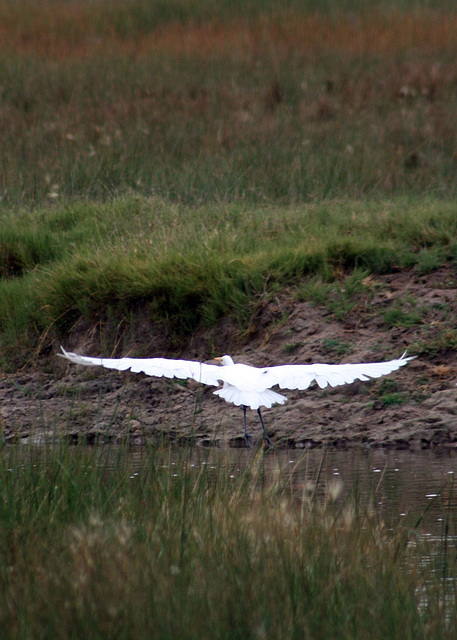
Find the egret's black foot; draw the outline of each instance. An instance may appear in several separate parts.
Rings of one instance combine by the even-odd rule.
[[[250,448],[252,445],[252,438],[249,434],[245,434],[244,438],[246,447]]]
[[[260,407],[257,410],[258,415],[262,426],[264,441],[265,446],[265,450],[274,449],[273,444],[270,439],[268,435],[266,427],[261,414]]]

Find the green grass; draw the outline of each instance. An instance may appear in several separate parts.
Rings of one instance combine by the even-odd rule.
[[[298,297],[326,304],[342,320],[360,299],[369,299],[376,285],[366,276],[371,273],[387,273],[393,268],[416,268],[421,274],[424,252],[440,251],[443,261],[454,261],[457,232],[457,210],[455,204],[432,200],[342,202],[296,207],[249,206],[238,204],[189,208],[152,198],[128,196],[103,203],[83,201],[32,209],[3,210],[0,214],[5,249],[0,254],[0,268],[4,276],[0,283],[0,338],[3,344],[3,356],[20,345],[31,347],[43,346],[56,338],[61,339],[80,318],[92,324],[134,326],[136,316],[142,313],[180,339],[200,326],[211,327],[225,314],[237,318],[241,329],[248,330],[250,318],[259,302],[286,286],[295,286]],[[407,313],[399,307],[385,312],[385,320],[389,325],[409,326],[420,321],[417,309]]]
[[[422,313],[413,306],[410,310],[406,311],[398,304],[386,310],[383,314],[383,319],[386,325],[392,327],[409,327],[417,325],[421,323],[421,320],[424,313]]]
[[[322,342],[322,347],[325,353],[329,353],[333,356],[342,356],[348,353],[350,353],[353,348],[351,344],[342,341],[338,339],[325,338]]]
[[[455,608],[449,603],[455,589],[454,550],[448,533],[433,551],[422,538],[398,523],[386,527],[378,513],[359,501],[355,486],[353,495],[338,503],[338,491],[326,488],[315,478],[299,481],[272,456],[255,455],[241,470],[237,457],[209,459],[206,452],[145,448],[132,457],[124,450],[56,445],[37,449],[3,448],[0,459],[0,616],[3,638],[200,638],[247,638],[270,637],[293,638],[452,638],[456,631]],[[448,513],[443,533],[451,525]]]
[[[325,280],[322,275],[309,278],[305,280],[299,285],[296,295],[298,300],[310,300],[317,304],[326,306],[338,320],[342,321],[362,302],[371,298],[377,286],[370,278],[370,273],[382,273],[385,268],[378,261],[378,248],[373,247],[374,253],[374,263],[370,266],[368,262],[354,262],[352,273],[347,274],[347,266],[340,271],[340,278],[336,277],[341,266],[333,265],[333,276],[331,264],[328,270],[329,277]],[[362,269],[357,264],[363,264]],[[323,345],[327,348],[332,345]]]
[[[449,323],[448,322],[437,328],[429,327],[422,339],[416,341],[412,346],[414,353],[420,355],[424,354],[425,355],[435,356],[440,353],[450,350],[457,350],[457,332],[453,322]]]
[[[412,267],[420,276],[456,259],[456,94],[455,90],[457,13],[448,1],[384,0],[374,8],[367,0],[214,2],[210,0],[38,2],[0,3],[1,146],[0,181],[0,359],[5,362],[21,348],[29,353],[62,339],[80,320],[99,329],[122,327],[106,334],[107,345],[118,344],[140,316],[150,319],[178,347],[197,326],[212,327],[224,315],[235,317],[248,334],[255,307],[283,287],[293,287],[297,298],[323,303],[342,322],[375,292],[366,276]],[[417,320],[392,309],[386,323],[400,327]]]
[[[186,0],[152,2],[138,1],[38,3],[4,3],[0,8],[2,50],[0,54],[2,163],[0,169],[0,198],[7,204],[50,202],[67,197],[107,198],[132,190],[190,204],[239,200],[254,202],[307,202],[330,198],[405,195],[431,193],[453,198],[457,185],[455,166],[456,120],[455,12],[453,3],[405,0],[377,2],[375,10],[367,0],[289,2]]]
[[[406,395],[399,390],[399,386],[397,381],[389,379],[384,379],[378,385],[377,392],[376,394],[378,398],[377,404],[381,403],[383,407],[397,405],[405,403],[407,399]]]

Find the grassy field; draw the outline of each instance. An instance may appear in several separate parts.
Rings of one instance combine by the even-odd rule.
[[[365,0],[289,2],[213,2],[209,0],[175,0],[168,2],[30,2],[0,3],[1,145],[0,194],[3,204],[36,203],[80,196],[107,198],[129,190],[191,204],[240,200],[289,203],[344,197],[386,196],[429,193],[450,198],[456,194],[456,141],[457,15],[451,2],[383,1],[373,5]]]
[[[139,308],[168,329],[177,345],[199,325],[209,326],[229,312],[245,327],[258,300],[285,286],[302,286],[300,295],[324,299],[327,283],[350,274],[382,273],[399,266],[425,272],[455,259],[456,126],[457,16],[452,3],[382,1],[374,8],[364,0],[340,2],[213,2],[209,0],[175,0],[171,2],[35,2],[0,3],[1,146],[0,187],[0,357],[6,361],[20,350],[40,349],[65,335],[81,317],[93,325],[108,318],[129,326]]]
[[[288,286],[291,296],[331,305],[331,290],[345,288],[332,310],[343,319],[357,295],[370,292],[369,274],[382,274],[398,268],[409,268],[419,275],[428,273],[444,263],[452,263],[457,257],[457,204],[433,199],[374,202],[345,202],[284,207],[237,204],[188,208],[153,198],[127,196],[104,203],[85,201],[1,213],[0,243],[4,251],[0,255],[0,329],[4,362],[21,348],[43,349],[51,346],[56,338],[62,339],[81,318],[91,326],[122,327],[127,344],[135,341],[135,316],[141,313],[169,332],[177,347],[199,326],[210,328],[225,314],[237,318],[240,330],[248,332],[250,319],[257,306]],[[121,338],[107,333],[107,349]]]
[[[191,450],[145,449],[134,459],[124,451],[57,446],[35,449],[5,448],[0,458],[0,626],[3,638],[212,638],[412,638],[453,638],[456,632],[455,609],[451,602],[455,592],[455,548],[451,538],[454,524],[448,510],[443,512],[443,536],[433,550],[411,525],[387,526],[373,508],[358,501],[356,487],[346,500],[338,503],[338,491],[314,477],[298,480],[274,458],[256,454],[243,469],[234,457],[208,461],[208,453]]]

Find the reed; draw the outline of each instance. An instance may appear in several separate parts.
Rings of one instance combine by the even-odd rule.
[[[338,487],[324,486],[318,476],[299,480],[278,459],[258,453],[243,463],[232,454],[212,454],[191,449],[146,448],[135,454],[124,449],[73,447],[59,444],[42,448],[4,447],[0,459],[0,618],[3,637],[104,638],[216,638],[295,637],[451,638],[456,630],[455,609],[443,606],[455,585],[454,550],[449,532],[438,545],[437,564],[424,565],[423,554],[430,553],[423,540],[400,524],[389,530],[371,507],[358,502],[356,490],[341,502]]]

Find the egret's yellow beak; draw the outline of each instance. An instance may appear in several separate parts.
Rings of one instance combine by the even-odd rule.
[[[215,357],[214,360],[219,363],[222,364],[222,357]]]

